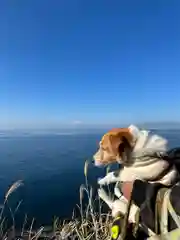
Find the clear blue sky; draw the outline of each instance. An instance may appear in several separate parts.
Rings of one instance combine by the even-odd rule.
[[[114,123],[171,120],[180,121],[180,1],[166,0],[115,0],[111,1],[103,0],[22,0],[14,1],[0,0],[0,127],[41,126],[49,126],[64,123]]]

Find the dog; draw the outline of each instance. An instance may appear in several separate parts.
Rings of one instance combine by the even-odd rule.
[[[167,152],[167,140],[159,135],[153,134],[146,130],[140,130],[137,126],[131,125],[126,128],[116,128],[109,131],[103,136],[99,144],[99,148],[97,152],[93,155],[95,166],[103,166],[115,163],[119,163],[122,167],[118,172],[111,172],[97,182],[102,185],[113,183],[134,181],[138,179],[143,181],[154,182],[162,184],[166,186],[170,186],[175,182],[179,175],[175,165],[168,162],[161,157]],[[120,191],[116,183],[115,194],[118,198],[115,202],[111,197],[109,197],[105,191],[101,187],[98,191],[98,194],[101,199],[106,202],[109,207],[112,211],[112,216],[115,217],[120,213],[125,213],[126,209],[127,201]],[[137,210],[137,206],[133,205],[130,212],[130,218],[133,223],[135,221],[134,217]]]
[[[165,160],[161,156],[167,152],[167,140],[159,135],[153,134],[146,130],[139,130],[135,125],[131,125],[127,128],[119,128],[113,129],[106,133],[102,138],[99,144],[99,148],[97,152],[93,155],[95,166],[103,166],[115,163],[119,163],[122,167],[118,173],[111,172],[104,178],[99,181],[100,186],[101,185],[119,181],[125,182],[126,181],[133,181],[137,179],[150,181],[151,182],[159,182],[165,185],[170,185],[174,182],[177,177],[178,172],[174,164],[172,167],[169,162]]]

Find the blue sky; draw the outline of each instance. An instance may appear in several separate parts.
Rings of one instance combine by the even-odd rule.
[[[10,1],[0,0],[0,28],[1,32],[0,45],[0,128],[8,127],[57,126],[63,124],[85,124],[124,123],[150,121],[180,121],[180,67],[180,1],[167,0],[129,0],[125,1],[117,0],[110,1],[104,0],[93,0],[89,1],[83,0],[28,0]]]

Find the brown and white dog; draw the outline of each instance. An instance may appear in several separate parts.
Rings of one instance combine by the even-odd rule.
[[[150,132],[145,130],[139,130],[136,126],[132,125],[127,128],[116,128],[111,130],[104,135],[101,140],[99,146],[98,150],[93,157],[96,166],[101,166],[111,164],[117,162],[122,164],[122,168],[120,172],[118,177],[118,181],[132,181],[136,179],[151,181],[157,181],[165,185],[171,185],[171,183],[176,177],[177,172],[174,165],[170,170],[169,167],[169,163],[161,158],[157,154],[162,154],[167,152],[167,140],[159,135],[154,134],[150,134]]]
[[[144,180],[151,182],[158,182],[167,186],[169,186],[175,182],[178,176],[178,171],[174,165],[170,167],[170,165],[167,161],[160,157],[158,157],[157,153],[162,154],[167,152],[167,140],[159,135],[154,134],[150,134],[150,132],[145,130],[139,130],[136,126],[132,125],[126,128],[116,128],[111,130],[104,135],[101,140],[99,144],[99,148],[93,157],[96,166],[103,166],[117,162],[123,165],[119,171],[118,175],[113,172],[109,173],[97,183],[104,185],[115,182],[126,182],[133,181],[137,179]],[[107,195],[105,191],[101,188],[98,192],[99,196],[107,203],[112,210],[114,209],[114,216],[119,211],[118,208],[121,208],[121,212],[124,212],[123,206],[125,206],[125,200],[121,194],[117,191],[117,187],[115,193],[122,201],[118,200],[114,201]]]

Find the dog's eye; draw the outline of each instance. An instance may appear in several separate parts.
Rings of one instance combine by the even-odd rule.
[[[102,142],[103,141],[99,142],[99,146],[102,151],[106,151],[106,149],[102,144]]]
[[[106,147],[105,149],[102,145],[100,145],[100,149],[103,151],[106,151]]]

